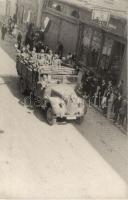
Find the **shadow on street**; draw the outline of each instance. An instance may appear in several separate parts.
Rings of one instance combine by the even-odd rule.
[[[108,124],[109,122],[101,116],[101,121],[98,121],[98,125],[99,124],[98,126],[95,127],[92,126],[92,127],[89,131],[88,127],[91,126],[91,123],[93,124],[93,121],[91,122],[89,122],[88,117],[87,115],[85,118],[84,124],[80,125],[81,126],[74,124],[74,125],[76,129],[77,129],[84,139],[86,139],[91,145],[99,154],[116,172],[127,184],[128,182],[128,163],[126,160],[127,154],[128,152],[127,151],[125,153],[125,159],[124,159],[122,154],[121,153],[121,146],[128,147],[128,143],[128,139],[127,136],[122,134],[118,129],[118,128],[111,124],[109,130],[105,122],[106,120]],[[98,120],[96,119],[100,117],[97,115],[100,115],[97,111],[93,110],[97,116],[92,120]],[[116,137],[120,138],[118,139],[120,140],[116,140]],[[128,148],[127,148],[124,149],[128,151]],[[97,131],[98,127],[99,125],[99,129]],[[117,148],[119,150],[116,152]],[[120,143],[121,140],[122,146]],[[110,131],[111,129],[111,133]],[[113,129],[113,133],[112,131]]]

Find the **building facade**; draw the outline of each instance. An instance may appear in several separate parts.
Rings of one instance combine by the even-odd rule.
[[[80,3],[72,3],[66,0],[57,0],[59,1],[51,0],[46,0],[43,5],[41,25],[45,31],[45,41],[50,47],[56,51],[58,41],[61,41],[63,45],[64,49],[64,54],[76,52],[79,63],[85,67],[89,69],[100,76],[104,77],[105,76],[112,79],[115,83],[122,79],[125,81],[125,85],[127,85],[126,70],[127,72],[127,58],[126,54],[127,50],[127,22],[125,18],[117,16],[107,10],[104,10],[99,8],[93,9],[89,6],[84,6]],[[126,88],[124,88],[124,92],[126,95]]]

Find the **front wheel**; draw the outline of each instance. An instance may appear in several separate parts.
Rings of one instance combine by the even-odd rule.
[[[80,125],[81,124],[82,124],[84,120],[84,116],[83,116],[81,117],[80,117],[76,119],[76,123]]]
[[[48,107],[46,114],[46,116],[48,124],[52,126],[53,125],[56,123],[56,119],[54,115],[53,111],[51,107]]]

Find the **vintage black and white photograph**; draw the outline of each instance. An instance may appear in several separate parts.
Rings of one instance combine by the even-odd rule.
[[[128,143],[127,120],[127,106],[128,100],[127,91],[127,62],[128,56],[127,52],[128,30],[128,0],[0,0],[0,200],[79,200],[100,199],[104,200],[111,199],[128,199]]]

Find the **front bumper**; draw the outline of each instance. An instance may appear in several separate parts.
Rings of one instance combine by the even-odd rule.
[[[76,114],[72,115],[67,114],[63,115],[59,115],[55,117],[67,120],[75,120],[79,118],[84,117],[84,115],[82,114]]]

